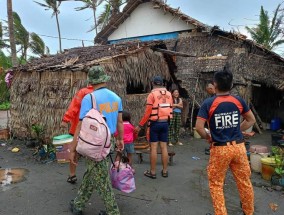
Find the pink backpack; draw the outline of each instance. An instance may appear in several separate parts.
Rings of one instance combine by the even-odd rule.
[[[85,117],[83,118],[81,128],[78,139],[78,143],[76,149],[78,153],[91,159],[95,161],[100,161],[106,158],[110,151],[111,146],[110,139],[111,135],[108,127],[105,120],[100,112],[96,108],[96,102],[95,98],[91,92],[91,96],[93,108],[89,111]]]

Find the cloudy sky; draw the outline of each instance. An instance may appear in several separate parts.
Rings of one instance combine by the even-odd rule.
[[[183,12],[196,19],[204,23],[212,26],[217,25],[225,30],[232,30],[232,28],[239,31],[244,34],[247,34],[244,28],[245,25],[253,26],[257,21],[261,5],[271,14],[282,0],[197,0],[168,0],[167,3],[175,8],[181,7],[180,8]],[[59,17],[60,21],[61,33],[63,38],[62,45],[64,49],[81,46],[83,39],[85,45],[91,45],[95,34],[94,32],[88,32],[93,23],[92,10],[86,10],[79,12],[75,11],[74,8],[83,5],[79,2],[63,2],[60,8],[60,13]],[[58,49],[58,39],[49,37],[47,36],[57,37],[57,33],[55,17],[51,18],[52,11],[46,11],[32,0],[13,0],[13,9],[20,15],[23,24],[29,32],[34,32],[42,36],[46,44],[50,49],[52,53],[56,53]],[[7,20],[6,0],[0,0],[0,20]],[[284,52],[284,48],[280,48],[276,51],[279,53]],[[37,0],[43,3],[43,0]],[[77,40],[69,40],[71,39],[79,39]]]

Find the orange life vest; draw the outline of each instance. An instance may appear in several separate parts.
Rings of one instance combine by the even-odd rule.
[[[172,96],[170,92],[165,89],[153,89],[152,92],[151,92],[154,98],[154,102],[152,107],[152,111],[150,116],[150,120],[152,121],[163,120],[167,120],[171,118],[172,118]]]

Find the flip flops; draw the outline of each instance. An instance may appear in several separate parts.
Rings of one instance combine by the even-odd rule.
[[[69,176],[67,180],[68,183],[75,184],[77,180],[77,179],[76,175],[72,176]]]
[[[166,172],[165,173],[162,169],[161,173],[162,177],[167,178],[168,176],[168,171]]]
[[[156,174],[152,174],[150,170],[146,170],[144,173],[145,176],[151,178],[152,179],[156,179]]]

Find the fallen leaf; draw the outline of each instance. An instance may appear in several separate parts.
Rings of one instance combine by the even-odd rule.
[[[278,209],[278,205],[274,203],[270,203],[269,205],[272,211],[274,212]]]

